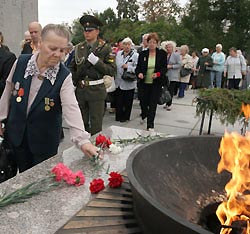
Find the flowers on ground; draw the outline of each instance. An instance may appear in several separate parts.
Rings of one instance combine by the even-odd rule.
[[[64,181],[68,184],[71,185],[79,186],[84,184],[85,180],[85,178],[82,172],[80,171],[74,173],[66,166],[62,163],[59,163],[50,171],[55,175],[55,179],[57,182]]]
[[[68,183],[66,184],[78,186],[83,185],[85,181],[85,177],[81,171],[74,173],[66,166],[62,163],[58,163],[51,171],[52,175],[50,175],[46,177],[31,183],[9,194],[0,196],[0,209],[8,205],[18,203],[22,203],[33,196],[50,190],[52,188],[58,186],[63,182]]]
[[[105,188],[104,184],[104,180],[100,178],[98,179],[93,179],[91,183],[90,182],[90,186],[89,188],[92,194],[93,193],[97,193],[101,191]]]
[[[108,175],[111,176],[107,179],[109,180],[108,186],[112,188],[116,188],[121,187],[122,184],[124,180],[122,176],[122,175],[117,172],[112,172]],[[90,184],[89,188],[91,193],[97,193],[101,191],[105,188],[104,181],[103,179],[99,178],[97,179],[93,179],[90,183]]]
[[[108,178],[109,182],[109,186],[112,188],[116,188],[121,186],[124,180],[122,176],[120,176],[122,175],[116,172],[112,172],[109,174],[110,176],[109,180]]]

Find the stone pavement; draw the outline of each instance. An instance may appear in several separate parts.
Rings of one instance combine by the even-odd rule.
[[[155,131],[157,132],[175,135],[179,136],[194,135],[199,135],[200,124],[201,122],[201,117],[196,117],[196,103],[192,104],[193,99],[197,96],[197,91],[189,90],[185,92],[185,97],[180,99],[174,96],[173,103],[173,107],[171,111],[166,111],[163,107],[158,105],[157,110],[155,121]],[[140,108],[138,100],[134,100],[134,102],[131,116],[131,120],[128,122],[122,123],[115,121],[115,114],[111,114],[107,111],[106,111],[103,123],[103,129],[107,128],[113,125],[125,127],[146,130],[146,123],[143,125],[140,124]],[[226,130],[230,132],[232,131],[236,131],[240,132],[241,125],[237,122],[234,126],[230,125],[226,126],[221,124],[219,120],[214,115],[212,123],[211,134],[218,135],[223,135]],[[63,122],[65,137],[60,146],[59,151],[60,152],[72,145],[69,138],[69,131],[65,122],[64,124]],[[203,134],[207,133],[209,118],[209,116],[206,116],[203,129]]]

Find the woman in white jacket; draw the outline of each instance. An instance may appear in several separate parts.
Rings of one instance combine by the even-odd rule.
[[[233,47],[229,49],[229,54],[230,54],[226,60],[224,67],[224,77],[227,77],[228,81],[228,88],[231,89],[239,89],[239,84],[242,78],[243,77],[241,76],[246,74],[246,63],[245,58],[241,55],[237,54],[237,52],[236,48]]]
[[[130,120],[130,117],[132,108],[134,93],[136,86],[137,82],[136,78],[134,81],[129,81],[122,79],[122,76],[125,70],[126,71],[131,73],[135,73],[135,69],[137,65],[138,55],[138,53],[132,48],[134,44],[133,44],[132,40],[128,37],[122,41],[123,45],[123,50],[118,52],[116,58],[117,73],[115,78],[116,88],[115,103],[116,101],[116,121],[125,122]]]
[[[190,78],[192,70],[191,69],[193,68],[193,64],[192,57],[188,54],[189,52],[189,47],[186,45],[182,45],[180,48],[181,61],[182,67],[188,70],[190,70],[190,74],[185,75],[187,76],[180,77],[180,84],[178,96],[179,98],[183,98],[184,97],[184,93],[186,88],[189,83]]]

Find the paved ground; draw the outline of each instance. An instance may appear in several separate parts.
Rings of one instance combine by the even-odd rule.
[[[184,135],[198,135],[200,126],[201,118],[196,116],[196,105],[192,103],[193,99],[197,96],[196,91],[187,90],[184,98],[179,99],[175,96],[173,102],[173,107],[171,111],[166,111],[162,106],[158,106],[157,111],[155,122],[155,131],[163,133],[171,134],[179,136]],[[140,123],[140,111],[139,102],[135,99],[133,106],[133,108],[130,121],[125,123],[115,122],[115,115],[111,114],[107,111],[104,118],[103,125],[103,129],[113,125],[121,126],[131,128],[142,129],[146,130],[146,124],[142,125]],[[218,119],[214,115],[212,125],[211,134],[219,135],[223,135],[226,128],[228,132],[235,131],[240,132],[240,126],[238,123],[234,126],[230,125],[228,126],[222,125]],[[69,131],[67,128],[66,122],[62,125],[65,127],[64,131],[65,135],[65,139],[61,143],[59,150],[61,152],[72,145],[69,138]],[[208,124],[208,115],[206,117],[203,130],[203,134],[207,134]]]

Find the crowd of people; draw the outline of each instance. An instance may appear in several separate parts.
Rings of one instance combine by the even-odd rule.
[[[90,136],[101,131],[107,96],[111,102],[110,113],[115,113],[114,121],[126,122],[130,120],[136,90],[141,109],[141,124],[147,123],[145,129],[149,131],[154,131],[154,124],[158,103],[163,87],[167,87],[171,97],[163,106],[167,111],[171,111],[173,107],[172,100],[175,95],[179,98],[184,98],[186,89],[209,88],[220,88],[239,89],[247,71],[246,61],[241,52],[234,48],[230,48],[228,58],[223,52],[222,44],[216,44],[214,53],[206,47],[201,50],[201,55],[196,51],[190,52],[188,45],[180,45],[178,48],[175,41],[160,41],[158,34],[154,32],[143,34],[141,46],[137,50],[130,36],[118,40],[114,48],[98,36],[103,25],[95,16],[85,15],[80,18],[80,23],[83,28],[84,41],[74,46],[70,41],[70,34],[64,26],[52,24],[46,25],[43,29],[38,22],[31,22],[21,44],[22,49],[20,57],[16,58],[3,43],[3,35],[0,33],[0,91],[2,96],[0,100],[0,123],[5,123],[5,128],[0,127],[0,132],[10,143],[15,154],[15,158],[20,172],[24,171],[42,161],[56,154],[62,135],[62,113],[70,128],[71,140],[88,156],[98,155],[97,149],[89,141]],[[113,91],[109,91],[110,86],[114,86]]]

